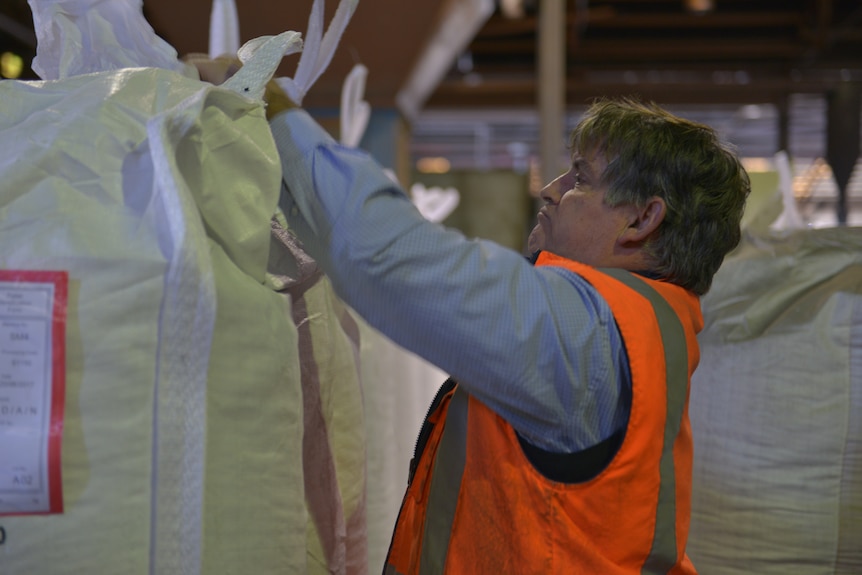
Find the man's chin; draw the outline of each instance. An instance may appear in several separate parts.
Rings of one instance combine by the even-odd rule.
[[[531,232],[527,241],[527,248],[529,253],[533,253],[537,251],[545,249],[544,246],[545,242],[544,231],[538,223]]]

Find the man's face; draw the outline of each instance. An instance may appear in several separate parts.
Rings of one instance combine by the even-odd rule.
[[[604,202],[607,186],[599,181],[608,161],[601,153],[589,152],[573,154],[571,169],[547,185],[540,194],[545,204],[539,211],[537,225],[529,236],[528,247],[531,252],[540,249],[583,263],[597,267],[611,267],[616,263],[617,240],[630,222],[631,210],[624,206],[610,207]]]

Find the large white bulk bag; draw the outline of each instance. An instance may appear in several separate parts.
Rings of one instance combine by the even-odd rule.
[[[369,573],[377,573],[383,570],[400,507],[406,491],[410,462],[413,457],[420,430],[435,394],[447,378],[447,374],[413,353],[399,346],[356,315],[360,331],[364,405],[366,412],[368,467],[368,492],[367,497],[369,561]]]
[[[688,551],[699,572],[710,575],[862,574],[862,228],[839,228],[766,233],[750,237],[725,261],[703,303],[706,326],[700,336],[702,358],[692,380],[690,412],[695,444],[692,513]]]
[[[240,573],[302,572],[305,567],[305,522],[301,459],[302,423],[296,336],[286,300],[265,285],[270,220],[279,194],[280,166],[261,104],[168,70],[141,68],[95,73],[46,82],[0,82],[0,267],[9,270],[55,270],[69,273],[62,461],[63,514],[0,516],[5,539],[0,548],[0,571],[5,575],[53,574]]]

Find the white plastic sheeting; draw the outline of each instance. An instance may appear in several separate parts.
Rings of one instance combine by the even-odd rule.
[[[365,395],[367,437],[368,483],[367,503],[369,556],[369,573],[378,573],[382,571],[398,512],[407,486],[408,470],[422,423],[437,390],[447,378],[446,374],[423,359],[397,345],[360,319],[361,365]]]
[[[769,575],[848,574],[862,572],[862,227],[814,230],[802,229],[752,233],[724,263],[703,303],[706,326],[700,336],[702,359],[692,381],[690,412],[695,443],[692,514],[688,552],[699,572],[711,575]]]

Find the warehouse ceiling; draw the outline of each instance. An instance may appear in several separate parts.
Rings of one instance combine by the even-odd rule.
[[[747,156],[768,157],[782,148],[816,166],[816,158],[827,157],[827,100],[838,91],[848,89],[858,97],[862,80],[862,0],[555,0],[565,2],[565,60],[566,124],[574,123],[587,103],[600,96],[635,95],[656,101],[682,116],[714,125]],[[523,169],[538,157],[539,120],[538,113],[539,7],[550,0],[360,0],[329,67],[306,95],[303,106],[328,114],[338,107],[344,80],[356,62],[369,68],[365,97],[375,110],[398,109],[411,123],[410,153],[413,158],[444,157],[454,170]],[[127,0],[140,3],[155,31],[182,54],[208,51],[210,11],[214,0]],[[242,41],[290,30],[305,33],[313,0],[236,0]],[[0,54],[13,53],[23,57],[22,79],[36,79],[29,66],[37,47],[28,0],[0,0]],[[848,187],[851,197],[862,193],[862,164]],[[293,76],[299,56],[289,56],[277,74]],[[850,133],[832,148],[853,150],[859,143]],[[325,21],[330,22],[339,0],[326,0]]]
[[[579,105],[598,96],[636,93],[663,103],[755,103],[776,102],[786,94],[804,92],[822,93],[843,80],[862,80],[862,3],[858,0],[571,0],[567,1],[566,41],[567,103]],[[468,47],[469,58],[462,58],[463,71],[453,70],[436,90],[428,106],[526,106],[536,101],[537,1],[524,1],[524,16],[507,19],[500,9],[490,18]]]
[[[663,103],[773,103],[792,93],[825,93],[838,82],[862,79],[862,2],[855,0],[568,0],[566,20],[566,102],[575,107],[597,96],[636,93]],[[448,46],[440,76],[418,103],[424,108],[489,108],[534,107],[536,103],[538,0],[484,0],[493,13],[484,15],[469,38]],[[373,107],[392,107],[431,43],[458,22],[445,19],[446,12],[469,0],[361,0],[330,67],[310,91],[304,104],[309,107],[337,107],[342,82],[354,63],[363,63],[370,69],[366,95]],[[207,51],[211,0],[143,0],[144,12],[157,33],[183,53]],[[305,31],[312,0],[237,0],[242,40],[286,30]],[[13,51],[25,57],[24,78],[36,77],[26,68],[35,53],[35,36],[27,0],[0,1],[0,52]],[[297,61],[287,58],[278,73],[291,76]],[[338,2],[329,0],[325,18],[329,21]]]

